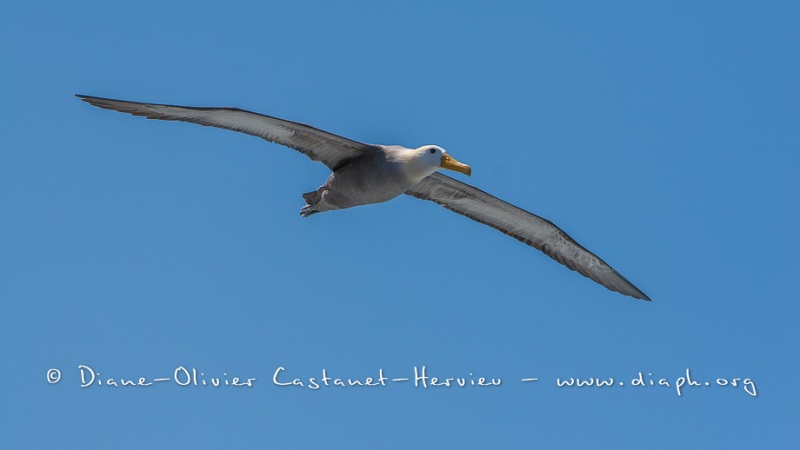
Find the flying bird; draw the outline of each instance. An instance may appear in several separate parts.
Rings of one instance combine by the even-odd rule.
[[[94,106],[152,119],[181,121],[242,132],[294,149],[327,166],[333,172],[324,184],[314,191],[302,194],[306,204],[299,213],[304,217],[323,212],[388,201],[403,194],[434,202],[452,211],[489,226],[543,252],[554,260],[611,290],[642,300],[651,299],[600,258],[584,248],[558,227],[549,221],[501,200],[472,186],[437,172],[440,168],[471,175],[471,167],[458,161],[437,145],[426,145],[413,149],[397,145],[381,145],[361,143],[303,124],[231,107],[190,107],[125,101],[81,95],[76,96]]]

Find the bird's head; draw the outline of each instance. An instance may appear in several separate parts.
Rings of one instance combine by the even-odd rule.
[[[416,149],[419,158],[422,160],[424,165],[432,169],[431,173],[441,168],[457,171],[469,176],[471,175],[471,166],[461,163],[447,153],[443,148],[433,145],[426,145]]]

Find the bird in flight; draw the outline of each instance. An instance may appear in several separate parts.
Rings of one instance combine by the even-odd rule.
[[[306,204],[299,213],[304,217],[323,212],[388,201],[403,194],[434,202],[452,211],[489,226],[541,251],[558,262],[609,289],[637,299],[650,300],[645,294],[605,262],[582,246],[551,222],[499,199],[472,186],[437,172],[440,168],[471,175],[471,167],[457,161],[439,146],[426,145],[413,149],[395,145],[366,144],[346,138],[303,124],[231,107],[191,107],[126,101],[81,95],[76,96],[94,106],[152,119],[180,121],[237,131],[294,149],[327,166],[332,172],[326,182],[316,190],[303,194]]]

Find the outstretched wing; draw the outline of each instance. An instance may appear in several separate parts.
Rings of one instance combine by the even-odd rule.
[[[371,152],[378,150],[376,146],[355,141],[323,131],[305,124],[285,120],[236,108],[218,107],[209,108],[203,107],[191,107],[142,103],[79,95],[79,99],[98,107],[123,112],[152,119],[181,121],[236,131],[263,138],[268,141],[283,145],[301,152],[313,160],[322,162],[332,170],[336,170],[344,162]]]
[[[646,295],[601,259],[580,245],[562,230],[549,221],[512,205],[478,189],[437,172],[427,177],[405,193],[416,198],[432,201],[450,210],[496,229],[543,252],[550,257],[569,268],[589,278],[611,290],[642,300],[650,300]]]

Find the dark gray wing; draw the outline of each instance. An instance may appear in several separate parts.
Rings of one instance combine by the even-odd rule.
[[[285,120],[240,109],[223,107],[219,108],[191,107],[142,103],[78,95],[80,99],[98,107],[127,113],[152,119],[181,121],[236,131],[263,138],[268,141],[283,145],[299,151],[315,161],[321,161],[332,170],[336,170],[345,161],[379,149],[375,146],[355,141],[320,130],[305,124]]]
[[[492,227],[537,249],[569,268],[589,278],[611,290],[639,299],[650,300],[646,295],[601,259],[580,245],[558,227],[547,220],[514,206],[478,189],[437,172],[427,177],[406,193],[416,198],[432,201],[450,210]]]

